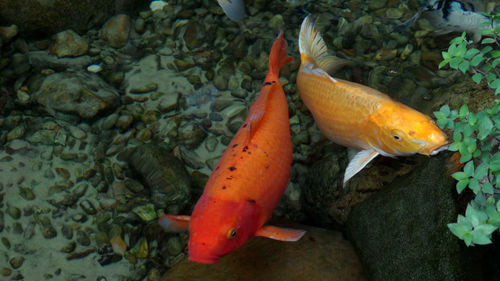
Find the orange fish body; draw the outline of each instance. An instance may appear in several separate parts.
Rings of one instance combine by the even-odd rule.
[[[329,138],[336,143],[359,150],[348,165],[344,179],[344,183],[358,172],[379,154],[386,156],[402,156],[417,153],[428,155],[433,155],[447,148],[447,142],[445,134],[437,127],[431,118],[405,105],[395,101],[386,95],[372,88],[355,83],[331,77],[327,72],[346,64],[337,58],[327,55],[326,46],[319,33],[315,30],[309,16],[302,23],[299,41],[301,56],[301,64],[297,78],[297,85],[301,98],[312,114],[318,127]]]
[[[281,32],[272,47],[270,58],[270,69],[259,96],[250,108],[248,116],[217,163],[205,187],[204,192],[194,208],[191,218],[184,216],[164,216],[160,221],[167,229],[189,224],[190,239],[188,244],[189,260],[203,263],[214,263],[222,256],[235,250],[253,236],[264,236],[280,240],[296,241],[303,235],[303,231],[284,229],[264,225],[279,201],[288,184],[292,159],[292,145],[290,135],[288,109],[286,98],[278,78],[279,68],[292,60],[286,53],[286,46]]]

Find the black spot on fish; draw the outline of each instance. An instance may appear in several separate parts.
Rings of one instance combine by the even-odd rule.
[[[232,166],[228,168],[230,169],[228,170],[232,171],[236,170],[236,167]]]
[[[277,81],[272,81],[273,84],[277,83],[275,82]]]
[[[249,156],[251,153],[249,150],[248,152]]]
[[[245,146],[242,151],[245,152],[247,152],[248,148],[248,146]]]
[[[226,188],[225,184],[223,187],[222,185],[222,189],[225,190]]]
[[[268,86],[272,84],[270,82],[266,82],[265,81],[264,86]]]
[[[246,122],[245,124],[243,124],[242,128],[243,126],[243,128],[247,127],[247,126]]]
[[[238,146],[238,144],[235,144],[231,147],[234,148]]]
[[[234,178],[231,176],[226,178],[228,180],[232,180]]]
[[[271,166],[267,165],[266,164],[265,169],[267,169]]]
[[[256,204],[256,201],[253,199],[248,199],[248,202],[252,204]]]
[[[219,168],[219,166],[216,166],[215,169],[216,172]]]

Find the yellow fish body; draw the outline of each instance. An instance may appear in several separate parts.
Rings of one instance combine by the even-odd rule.
[[[328,55],[326,46],[319,32],[315,30],[310,15],[304,19],[301,27],[299,39],[299,45],[301,57],[301,64],[297,78],[297,85],[301,98],[312,114],[318,127],[328,138],[337,143],[358,150],[348,165],[344,177],[344,184],[379,154],[390,157],[411,155],[417,153],[428,155],[434,155],[443,150],[447,149],[448,142],[445,134],[438,128],[430,117],[392,99],[379,91],[363,85],[331,77],[328,73],[346,64],[342,60]]]

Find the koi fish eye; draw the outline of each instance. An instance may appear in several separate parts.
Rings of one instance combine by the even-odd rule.
[[[233,228],[229,229],[227,233],[227,237],[228,239],[232,239],[236,237],[237,233],[237,232],[236,228]]]
[[[393,134],[392,136],[394,139],[399,141],[400,139],[401,141],[401,137],[399,135]]]

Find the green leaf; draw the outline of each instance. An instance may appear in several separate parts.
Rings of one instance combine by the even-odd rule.
[[[490,87],[494,89],[499,88],[500,86],[500,80],[498,77],[497,79],[493,80],[494,81],[490,83]]]
[[[485,182],[482,184],[482,188],[481,188],[483,192],[489,194],[493,194],[494,192],[493,185],[489,182]],[[491,196],[490,198],[492,198]]]
[[[477,117],[476,114],[470,113],[468,116],[469,125],[472,126],[474,126],[475,125],[477,121]]]
[[[465,60],[464,60],[458,65],[458,69],[463,73],[466,73],[469,69],[469,61]]]
[[[484,140],[490,133],[493,128],[493,123],[490,119],[488,115],[484,112],[480,112],[478,115],[479,129],[478,137],[480,140]]]
[[[463,236],[463,239],[466,245],[468,246],[472,245],[472,234],[471,232],[467,232],[469,233],[465,233]]]
[[[484,54],[488,53],[492,50],[494,49],[490,46],[487,46],[485,47],[481,50],[482,55],[483,54]]]
[[[486,176],[488,172],[489,167],[488,163],[483,162],[478,166],[475,169],[474,174],[474,178],[478,180],[480,180]]]
[[[498,227],[499,225],[500,227],[500,212],[499,212],[495,213],[496,214],[490,216],[488,220],[488,223],[494,225]]]
[[[493,231],[497,230],[497,227],[494,226],[489,224],[483,224],[478,226],[473,230],[480,232],[485,235],[490,235]]]
[[[490,55],[493,57],[491,58],[496,58],[500,57],[500,50],[494,50],[490,52]]]
[[[462,58],[460,57],[453,57],[450,61],[449,63],[450,67],[454,69],[458,69],[458,66],[462,60]]]
[[[443,68],[445,66],[449,63],[450,59],[449,58],[445,58],[443,61],[442,60],[438,66],[439,69]]]
[[[473,161],[470,161],[466,163],[464,167],[464,172],[467,176],[468,177],[472,177],[474,174],[474,165]]]
[[[487,236],[480,232],[478,232],[474,230],[472,233],[472,242],[479,245],[483,245],[490,244],[491,242],[491,241]]]
[[[469,188],[476,194],[478,194],[481,189],[481,188],[477,179],[475,179],[473,178],[469,180]]]
[[[479,50],[475,48],[472,48],[468,50],[467,51],[464,56],[464,58],[470,59],[471,58],[475,55],[480,52]],[[443,56],[444,58],[444,55]]]
[[[496,41],[492,38],[486,38],[482,40],[481,43],[482,44],[490,44],[495,42]]]
[[[459,180],[468,179],[470,176],[465,172],[456,172],[451,175],[454,179]]]
[[[449,116],[451,111],[450,110],[449,104],[448,106],[447,104],[445,105],[440,108],[440,112],[443,113],[445,117],[448,117]]]
[[[470,204],[469,204],[466,209],[466,216],[474,227],[476,227],[481,224],[481,222],[488,220],[486,214],[476,208]]]
[[[460,151],[461,155],[460,162],[463,163],[468,161],[472,158],[472,154],[466,150],[461,151],[463,150]]]
[[[469,183],[469,179],[465,178],[467,179],[463,179],[458,181],[456,187],[458,195],[459,194],[467,187]]]
[[[443,50],[442,55],[442,56],[445,61],[447,60],[448,62],[451,57],[449,53],[448,52],[444,52]]]
[[[463,143],[459,142],[455,142],[451,143],[448,149],[448,150],[453,151],[457,151],[459,150],[459,146]]]
[[[480,84],[481,81],[483,76],[482,75],[481,73],[477,73],[472,76],[473,81],[477,84]]]
[[[459,214],[457,219],[458,223],[466,227],[468,231],[472,231],[472,229],[473,227],[468,218],[460,214]]]
[[[496,173],[496,172],[500,171],[500,152],[498,152],[490,159],[489,166],[489,167],[492,172],[492,173]]]
[[[458,223],[449,223],[447,225],[451,232],[456,236],[462,239],[465,234],[466,233],[470,231],[468,228],[463,225]]]
[[[470,65],[475,67],[476,66],[477,66],[482,62],[484,58],[482,53],[481,53],[477,55],[471,60],[471,61]],[[451,67],[451,62],[450,65]]]

